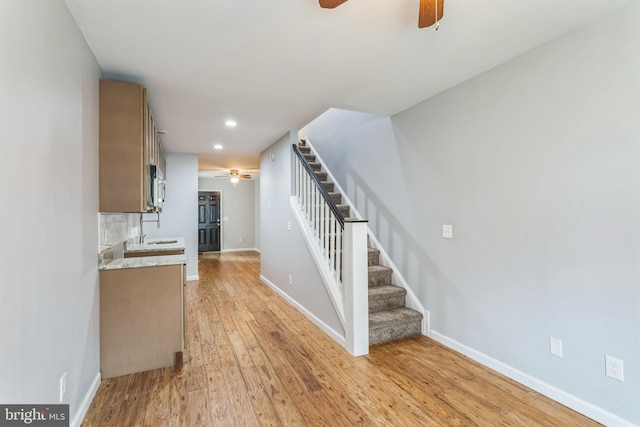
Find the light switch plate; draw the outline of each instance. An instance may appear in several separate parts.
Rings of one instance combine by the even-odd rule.
[[[448,239],[452,239],[453,237],[453,232],[452,225],[442,225],[442,237]]]

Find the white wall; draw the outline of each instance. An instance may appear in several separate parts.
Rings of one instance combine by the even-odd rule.
[[[241,180],[235,184],[231,183],[228,179],[206,178],[199,178],[199,191],[221,191],[221,210],[222,242],[221,251],[252,250],[256,249],[255,229],[256,221],[255,194],[257,180]]]
[[[432,336],[482,357],[487,356],[558,390],[559,398],[571,398],[574,406],[614,426],[626,419],[640,424],[640,339],[640,184],[640,2],[635,2],[613,15],[541,47],[390,118],[331,111],[303,130],[366,218],[418,296],[431,313]],[[604,376],[605,353],[625,360],[625,382],[619,382]],[[564,344],[564,358],[549,355],[549,336],[560,338]],[[441,238],[441,225],[453,224],[454,240]]]
[[[190,154],[168,153],[165,156],[167,165],[166,178],[166,202],[160,215],[160,229],[155,223],[149,222],[143,224],[143,232],[149,237],[170,237],[181,236],[185,238],[187,260],[187,280],[198,280],[198,236],[197,232],[198,222],[197,212],[198,206],[198,160],[197,155]],[[154,220],[158,217],[154,214],[144,214],[145,219]]]
[[[0,322],[2,326],[0,360],[0,403],[58,403],[60,376],[67,371],[68,379],[66,403],[70,404],[71,417],[77,417],[80,403],[90,391],[99,373],[99,296],[97,263],[98,241],[98,83],[101,70],[62,0],[25,1],[21,0],[5,0],[0,3],[0,196],[2,203],[0,210]]]
[[[261,154],[260,209],[261,275],[289,299],[306,310],[305,314],[326,330],[331,330],[333,334],[344,338],[344,330],[297,224],[290,207],[292,146],[297,140],[297,135],[293,132],[284,136]],[[289,275],[293,276],[293,285],[289,285]],[[270,153],[275,155],[275,161],[270,160]],[[287,230],[287,222],[291,222],[291,230]]]

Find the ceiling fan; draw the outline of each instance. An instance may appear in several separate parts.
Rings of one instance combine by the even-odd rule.
[[[425,28],[437,24],[441,20],[443,16],[444,0],[420,0],[418,27],[421,28]],[[334,8],[346,2],[348,0],[319,0],[319,3],[322,8]],[[438,29],[438,25],[436,25],[436,30]]]
[[[222,175],[216,175],[216,177],[225,178],[229,178],[232,183],[237,183],[241,179],[252,179],[252,175],[247,173],[241,174],[239,169],[230,169],[230,171],[229,172]]]

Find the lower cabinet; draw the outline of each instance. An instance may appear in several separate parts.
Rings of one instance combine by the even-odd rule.
[[[181,363],[186,333],[184,288],[186,264],[104,270],[100,271],[100,359],[102,378],[108,378],[170,366]]]

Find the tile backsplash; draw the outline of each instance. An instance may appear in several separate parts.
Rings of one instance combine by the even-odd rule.
[[[129,239],[140,235],[140,214],[136,213],[99,213],[99,233],[100,253],[104,250],[120,244]]]

